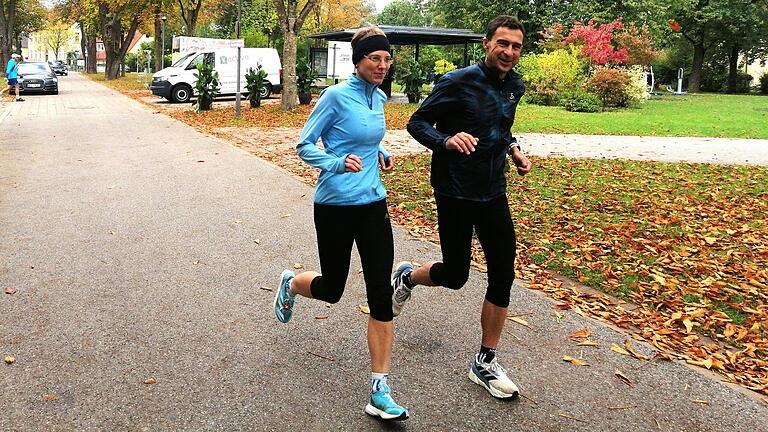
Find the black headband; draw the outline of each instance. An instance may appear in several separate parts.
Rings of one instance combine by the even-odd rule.
[[[375,35],[363,39],[356,43],[356,47],[353,50],[353,57],[352,55],[353,64],[357,65],[362,59],[366,55],[372,52],[383,50],[391,53],[390,45],[385,35]]]

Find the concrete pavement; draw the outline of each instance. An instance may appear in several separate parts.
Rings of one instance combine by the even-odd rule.
[[[436,288],[416,290],[412,305],[397,319],[392,378],[396,400],[412,409],[412,419],[400,424],[385,424],[363,414],[369,379],[364,316],[356,307],[365,302],[359,263],[355,257],[344,299],[329,309],[322,303],[300,298],[294,320],[286,326],[275,322],[271,307],[274,293],[260,288],[275,286],[281,270],[299,263],[308,269],[318,269],[312,222],[312,190],[286,173],[218,139],[206,136],[78,75],[61,77],[59,96],[29,96],[26,103],[8,105],[0,127],[0,288],[16,287],[16,295],[0,294],[0,355],[14,354],[17,363],[0,367],[0,430],[315,430],[606,431],[619,430],[705,431],[768,430],[768,405],[677,363],[643,362],[609,351],[611,343],[623,344],[625,335],[567,311],[559,318],[550,300],[518,286],[513,289],[510,313],[524,314],[530,328],[509,322],[499,355],[526,397],[514,402],[497,402],[466,378],[466,367],[479,342],[479,313],[485,276],[474,271],[467,286],[458,292]],[[423,261],[440,255],[435,245],[406,240],[403,230],[395,226],[396,258]],[[600,347],[577,347],[567,336],[587,327]],[[591,366],[581,368],[562,361],[563,355],[582,356]],[[617,368],[634,381],[631,387],[613,376]],[[653,350],[639,345],[639,352],[650,356]]]

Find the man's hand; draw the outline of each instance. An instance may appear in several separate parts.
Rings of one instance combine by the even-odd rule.
[[[345,172],[360,172],[362,169],[362,160],[356,155],[351,154],[346,157],[345,162]]]
[[[523,176],[530,172],[532,168],[532,164],[528,158],[524,155],[518,147],[513,147],[511,157],[514,163],[517,168],[517,171],[520,176]]]
[[[455,150],[463,153],[468,155],[474,151],[478,141],[475,137],[467,133],[463,132],[459,132],[453,136],[448,139],[445,143],[445,148],[449,150]]]
[[[389,171],[393,169],[394,165],[394,158],[395,157],[391,156],[390,157],[385,159],[383,154],[382,153],[378,153],[378,163],[380,168],[385,171]]]

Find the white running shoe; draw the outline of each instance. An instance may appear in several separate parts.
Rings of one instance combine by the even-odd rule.
[[[477,353],[469,368],[469,376],[470,380],[483,387],[494,397],[500,399],[511,399],[519,396],[519,390],[515,383],[510,380],[506,373],[506,370],[499,364],[495,358],[489,363],[479,362]]]

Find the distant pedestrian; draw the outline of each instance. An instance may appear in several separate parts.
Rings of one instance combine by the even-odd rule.
[[[353,243],[357,245],[361,260],[369,309],[367,338],[371,359],[371,393],[364,410],[367,414],[389,420],[403,420],[408,418],[409,412],[393,400],[388,382],[393,339],[392,287],[389,279],[394,257],[393,237],[386,201],[386,193],[380,178],[379,169],[389,170],[393,169],[393,159],[380,144],[385,132],[384,107],[387,97],[378,87],[383,81],[392,62],[391,48],[384,33],[375,26],[358,29],[351,41],[356,74],[346,81],[328,88],[321,94],[303,129],[297,145],[298,154],[306,163],[321,170],[315,191],[314,204],[314,220],[322,274],[308,270],[296,275],[290,270],[283,271],[274,303],[275,315],[280,322],[287,323],[293,315],[297,295],[333,303],[338,302],[342,296],[348,276]],[[323,142],[323,150],[315,146],[320,137]]]
[[[519,390],[496,359],[496,351],[507,316],[511,287],[515,277],[514,264],[516,252],[515,233],[506,194],[505,159],[509,154],[520,176],[530,172],[531,163],[521,151],[511,133],[516,107],[525,90],[521,76],[511,70],[519,63],[524,35],[524,27],[515,17],[499,16],[489,23],[483,42],[486,58],[474,65],[448,73],[439,79],[432,92],[412,116],[407,126],[408,132],[422,144],[432,150],[431,179],[436,202],[442,262],[429,262],[415,270],[410,262],[399,263],[391,278],[394,290],[393,314],[398,316],[416,285],[442,286],[457,290],[463,287],[469,276],[473,229],[484,251],[488,269],[488,284],[481,314],[482,338],[479,351],[472,360],[469,369],[469,378],[486,389],[492,396],[503,399],[517,397]],[[420,289],[420,293],[428,294],[427,289]]]
[[[16,101],[25,101],[20,95],[20,85],[18,79],[18,65],[21,60],[21,56],[19,54],[13,53],[9,62],[6,69],[6,74],[8,82],[8,87],[0,91],[0,96],[7,91],[10,92],[15,86]]]

